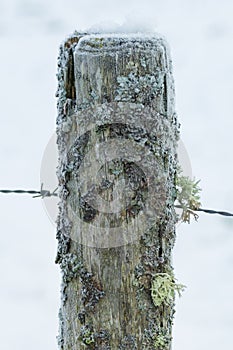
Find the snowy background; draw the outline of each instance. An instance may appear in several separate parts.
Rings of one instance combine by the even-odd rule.
[[[41,160],[46,146],[55,129],[56,107],[55,95],[56,85],[56,59],[60,42],[76,29],[84,29],[98,22],[123,23],[133,30],[152,28],[166,36],[171,46],[176,87],[177,110],[182,127],[182,138],[188,150],[195,177],[201,179],[203,207],[233,211],[233,189],[232,185],[233,171],[232,158],[233,134],[233,3],[228,0],[146,0],[90,1],[58,0],[0,0],[0,95],[1,127],[0,132],[1,188],[39,188]],[[1,318],[0,323],[0,348],[6,350],[56,350],[57,320],[60,277],[58,268],[54,263],[56,251],[55,227],[49,220],[44,210],[40,199],[33,199],[29,196],[0,195],[1,222],[0,245],[0,274],[1,278],[0,301]],[[232,349],[233,311],[233,219],[201,214],[199,222],[179,226],[174,254],[175,269],[178,280],[189,287],[178,301],[174,330],[173,350],[205,350]]]

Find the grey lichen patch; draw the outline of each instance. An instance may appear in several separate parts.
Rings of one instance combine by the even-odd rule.
[[[127,76],[120,76],[117,78],[118,86],[117,90],[117,94],[115,98],[116,101],[121,101],[125,102],[130,101],[141,103],[144,105],[149,105],[153,99],[157,96],[161,95],[163,90],[163,74],[159,71],[156,75],[152,75],[146,74],[143,76],[138,74],[134,72],[129,73]]]
[[[128,334],[130,335],[127,335],[123,338],[119,347],[119,350],[126,350],[130,349],[133,350],[137,350],[137,345],[135,336]]]
[[[99,301],[101,299],[104,297],[105,293],[102,288],[99,281],[89,272],[84,269],[81,273],[80,277],[81,277],[82,288],[81,292],[82,300],[81,298],[84,308],[85,312],[93,311],[95,306]]]
[[[88,272],[83,263],[81,248],[79,246],[79,250],[77,250],[78,255],[73,253],[68,253],[63,255],[60,261],[60,266],[62,273],[62,291],[63,301],[66,302],[66,289],[69,283],[73,280],[80,279],[81,285],[81,290],[82,312],[82,317],[80,312],[80,323],[89,311],[93,311],[95,306],[98,302],[105,294],[98,280],[94,277],[92,273]]]
[[[117,101],[128,101],[140,103],[144,105],[150,105],[155,98],[159,96],[166,95],[166,87],[164,83],[167,72],[160,67],[156,67],[154,71],[149,74],[148,73],[150,62],[145,56],[141,56],[138,62],[135,62],[130,60],[126,66],[125,70],[126,74],[123,76],[118,76],[117,81],[118,85],[116,91],[117,93],[115,99]],[[167,99],[167,95],[163,98]]]
[[[66,282],[66,284],[71,281],[72,281],[72,279],[77,277],[78,273],[80,270],[82,266],[82,264],[76,255],[72,253],[67,253],[69,254],[64,255],[61,261],[60,266],[62,273],[62,277],[65,284]]]
[[[137,307],[139,311],[139,312],[149,314],[153,319],[155,323],[156,317],[156,316],[153,309],[154,309],[152,304],[151,302],[150,289],[149,284],[150,286],[150,280],[149,275],[146,275],[146,277],[142,277],[135,281],[134,281],[133,285],[136,286],[136,297]]]
[[[172,338],[171,334],[166,330],[162,329],[160,325],[156,325],[154,329],[146,329],[145,332],[145,340],[143,344],[143,349],[146,350],[170,350],[171,348],[170,346]],[[150,345],[148,345],[148,341],[149,339]]]

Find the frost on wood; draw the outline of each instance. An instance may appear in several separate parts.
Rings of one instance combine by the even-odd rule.
[[[57,170],[60,198],[57,228],[58,249],[56,262],[60,264],[62,275],[59,345],[60,350],[95,349],[171,349],[171,329],[174,311],[174,298],[165,304],[155,305],[152,296],[153,276],[171,271],[171,252],[175,239],[175,225],[176,217],[174,209],[175,196],[176,154],[179,127],[174,109],[174,86],[168,49],[164,39],[158,36],[75,33],[61,45],[58,63],[58,92],[57,140],[59,152],[59,166]],[[101,152],[107,155],[109,151],[119,156],[102,162]],[[128,157],[121,149],[122,144],[132,152]]]

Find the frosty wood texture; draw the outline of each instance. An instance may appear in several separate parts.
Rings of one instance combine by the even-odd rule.
[[[84,34],[75,33],[60,48],[58,76],[58,101],[57,140],[59,151],[59,165],[57,173],[59,181],[60,199],[57,235],[58,243],[57,263],[61,265],[62,275],[59,346],[61,350],[92,349],[171,349],[171,329],[174,311],[174,302],[154,306],[151,294],[152,283],[156,273],[172,274],[171,253],[175,238],[175,214],[173,205],[175,198],[176,151],[178,135],[178,125],[174,107],[174,88],[169,53],[165,42],[160,36]]]

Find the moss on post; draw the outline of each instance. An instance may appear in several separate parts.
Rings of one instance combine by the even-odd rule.
[[[176,155],[179,126],[174,108],[174,87],[170,57],[166,42],[158,36],[76,33],[61,46],[58,67],[58,94],[57,140],[59,152],[59,163],[58,172],[60,200],[57,227],[58,250],[56,262],[60,264],[62,275],[59,346],[61,350],[96,349],[106,350],[111,349],[171,349],[171,332],[174,310],[174,298],[167,298],[166,303],[156,304],[156,276],[165,276],[168,271],[172,271],[171,253],[175,240],[175,218],[174,203],[176,194],[175,181],[177,162]],[[176,287],[173,283],[172,295]]]

